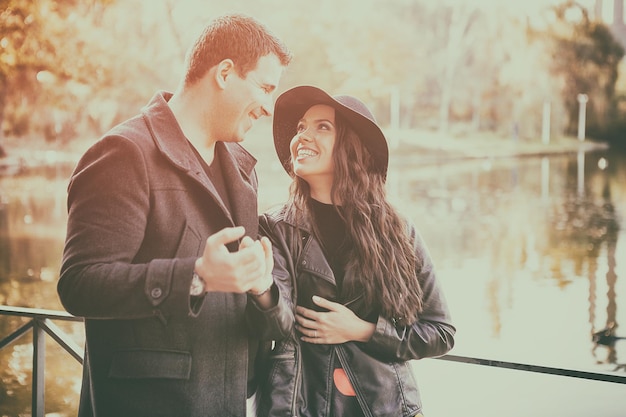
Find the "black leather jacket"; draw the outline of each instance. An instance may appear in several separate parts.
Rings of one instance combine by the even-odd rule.
[[[321,417],[329,415],[329,398],[332,387],[333,361],[338,360],[348,376],[366,416],[384,417],[415,416],[422,408],[418,387],[408,361],[445,354],[453,347],[455,330],[451,322],[446,302],[436,279],[431,260],[423,241],[411,225],[410,230],[416,253],[424,261],[419,277],[424,293],[424,308],[417,322],[407,326],[398,325],[395,320],[379,316],[377,307],[366,305],[362,296],[349,300],[339,299],[332,270],[325,258],[320,245],[311,233],[308,223],[296,225],[294,219],[287,218],[284,207],[278,211],[261,216],[260,223],[261,233],[271,238],[274,248],[274,278],[283,295],[291,295],[291,300],[284,299],[294,310],[293,300],[308,308],[320,309],[312,304],[311,297],[317,295],[346,305],[361,318],[376,323],[375,332],[368,343],[354,342],[332,345],[317,345],[301,342],[293,326],[296,318],[292,318],[289,329],[285,329],[286,338],[277,342],[268,359],[265,379],[260,377],[260,390],[259,416],[309,416]],[[306,371],[313,368],[326,370],[323,380],[310,381]],[[351,280],[351,271],[347,270],[344,280]]]

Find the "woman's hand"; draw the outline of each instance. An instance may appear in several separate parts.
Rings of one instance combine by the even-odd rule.
[[[348,308],[342,305],[314,295],[312,299],[315,304],[330,311],[327,312],[319,312],[299,306],[297,308],[296,320],[297,320],[296,328],[302,335],[301,340],[309,343],[320,344],[339,344],[351,341],[356,341],[367,342],[371,337],[375,330],[375,324],[361,319],[357,316]]]
[[[239,249],[242,250],[258,245],[262,248],[264,261],[262,269],[262,276],[254,282],[252,286],[248,291],[256,300],[257,303],[262,309],[267,310],[275,305],[275,301],[272,296],[273,278],[272,274],[274,262],[273,259],[272,245],[270,241],[267,237],[262,237],[260,241],[253,241],[250,237],[246,236],[241,241]]]

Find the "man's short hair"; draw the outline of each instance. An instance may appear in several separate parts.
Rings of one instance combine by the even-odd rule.
[[[245,77],[249,71],[253,70],[261,57],[271,54],[276,55],[283,66],[287,66],[291,60],[291,53],[281,40],[274,35],[262,24],[254,18],[240,14],[229,14],[214,19],[203,31],[187,54],[185,84],[192,85],[205,75],[208,70],[225,59],[231,59],[239,76]]]

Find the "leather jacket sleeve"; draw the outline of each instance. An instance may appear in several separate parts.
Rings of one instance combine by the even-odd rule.
[[[285,277],[278,273],[273,273],[274,280],[274,284],[271,289],[273,298],[278,301],[274,306],[266,310],[262,309],[256,302],[252,296],[248,294],[248,302],[246,306],[246,319],[251,335],[263,340],[281,340],[288,336],[289,332],[293,325],[294,319],[288,290],[284,284]]]
[[[422,261],[422,267],[419,273],[419,280],[422,286],[424,299],[423,310],[416,322],[410,325],[400,325],[394,320],[379,316],[373,337],[364,345],[364,349],[374,356],[382,360],[403,361],[444,355],[453,348],[456,329],[452,324],[446,301],[436,277],[431,257],[421,236],[416,231],[411,225],[410,230],[416,253]]]
[[[272,324],[269,326],[258,326],[258,328],[263,328],[270,329],[271,334],[264,334],[262,338],[266,339],[270,338],[279,341],[288,337],[293,332],[295,321],[294,309],[295,291],[295,287],[292,282],[292,276],[295,276],[294,260],[288,257],[292,252],[291,251],[284,233],[276,233],[274,229],[278,225],[269,215],[264,214],[259,217],[259,233],[269,238],[272,244],[274,260],[274,266],[272,274],[278,297],[277,306],[271,310],[276,310],[271,314]]]

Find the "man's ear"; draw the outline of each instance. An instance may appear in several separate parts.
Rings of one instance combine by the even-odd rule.
[[[225,88],[225,85],[228,77],[234,74],[235,69],[234,62],[230,59],[225,59],[217,64],[217,69],[215,74],[216,78],[217,85],[221,88]]]

